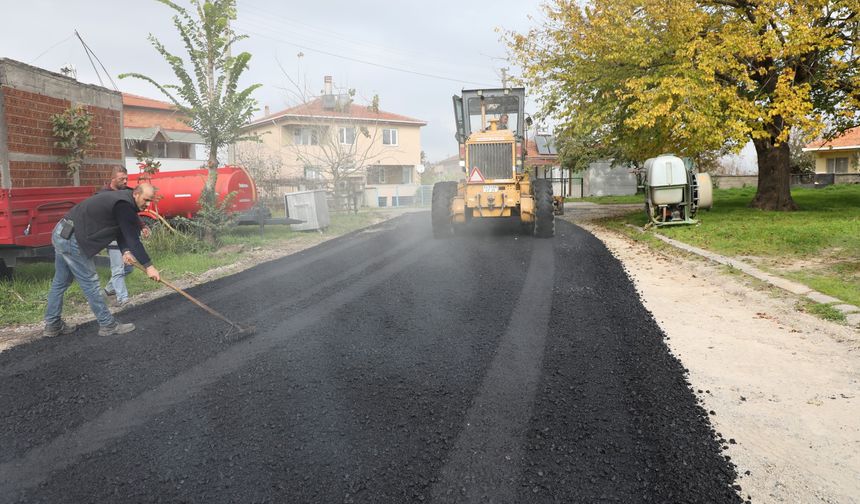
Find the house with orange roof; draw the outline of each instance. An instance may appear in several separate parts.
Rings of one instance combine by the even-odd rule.
[[[426,125],[425,121],[378,109],[378,105],[355,104],[350,94],[334,92],[331,76],[326,76],[323,94],[305,103],[274,113],[268,113],[243,127],[246,133],[259,135],[261,142],[242,142],[235,146],[235,158],[240,164],[244,153],[262,150],[280,161],[279,193],[324,187],[339,197],[348,194],[365,206],[376,207],[407,206],[413,203],[420,184],[418,169],[421,159],[420,128]]]
[[[137,152],[143,152],[161,162],[161,171],[174,171],[200,168],[204,166],[208,158],[203,140],[186,122],[173,104],[166,102],[123,92],[123,127],[125,142],[125,165],[130,174],[139,173]]]
[[[802,150],[813,154],[815,162],[815,174],[834,174],[834,183],[860,183],[860,126],[846,131],[841,135],[831,140],[818,140],[808,145]]]

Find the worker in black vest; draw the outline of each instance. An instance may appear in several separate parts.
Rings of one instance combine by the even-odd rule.
[[[56,226],[51,238],[55,249],[55,273],[49,293],[45,317],[44,336],[74,333],[76,327],[66,324],[61,318],[64,293],[74,280],[78,281],[100,326],[99,335],[106,336],[127,333],[136,327],[130,323],[119,323],[110,312],[100,292],[99,278],[92,258],[115,239],[123,253],[123,262],[130,265],[137,261],[145,267],[147,275],[154,280],[160,280],[160,274],[152,264],[140,240],[139,212],[154,198],[155,188],[149,184],[140,184],[132,191],[108,191],[98,193],[74,206]]]

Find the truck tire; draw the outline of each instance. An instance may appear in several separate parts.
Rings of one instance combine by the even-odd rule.
[[[552,186],[549,180],[541,179],[533,180],[536,219],[534,231],[536,237],[541,238],[550,238],[554,236],[554,215],[552,191]]]
[[[6,266],[5,260],[0,259],[0,280],[12,281],[13,277],[13,273],[14,269]]]
[[[434,238],[443,238],[450,237],[453,232],[451,216],[451,205],[453,200],[457,193],[457,182],[451,181],[445,181],[434,184],[432,195],[431,212],[431,220]]]

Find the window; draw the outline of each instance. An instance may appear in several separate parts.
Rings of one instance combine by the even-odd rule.
[[[316,128],[306,127],[293,127],[293,143],[296,145],[319,145],[319,135]]]
[[[383,145],[389,145],[398,146],[398,129],[393,129],[386,128],[382,130],[383,136]]]
[[[340,144],[351,145],[355,144],[356,131],[354,127],[345,127],[339,129],[339,134]]]
[[[380,168],[376,166],[371,166],[367,168],[367,174],[366,176],[368,184],[379,184],[379,172]]]
[[[322,179],[322,171],[320,167],[316,166],[304,166],[304,178],[310,180],[318,180]]]
[[[402,166],[402,184],[411,184],[412,182],[413,167],[410,165]]]
[[[517,96],[492,96],[484,99],[485,110],[486,128],[490,128],[490,121],[493,120],[497,121],[497,127],[501,126],[503,114],[507,116],[507,123],[505,129],[511,129],[515,134],[518,130],[519,100]],[[469,98],[467,104],[467,109],[470,133],[480,131],[482,126],[481,107],[481,98]]]
[[[155,158],[167,158],[167,142],[148,142],[147,149],[149,155]]]
[[[848,173],[848,164],[849,158],[845,157],[838,158],[827,158],[827,173]]]

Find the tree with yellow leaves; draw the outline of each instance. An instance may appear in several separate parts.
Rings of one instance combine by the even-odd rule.
[[[857,52],[859,0],[834,1],[818,0],[596,0],[589,2],[554,0],[542,7],[547,19],[526,34],[506,33],[511,55],[523,68],[522,82],[537,92],[541,114],[558,119],[561,156],[573,161],[600,154],[638,162],[666,151],[694,157],[706,151],[738,149],[751,139],[755,145],[759,167],[758,189],[751,206],[768,210],[795,210],[789,187],[789,135],[792,128],[830,137],[860,123],[860,56]]]

